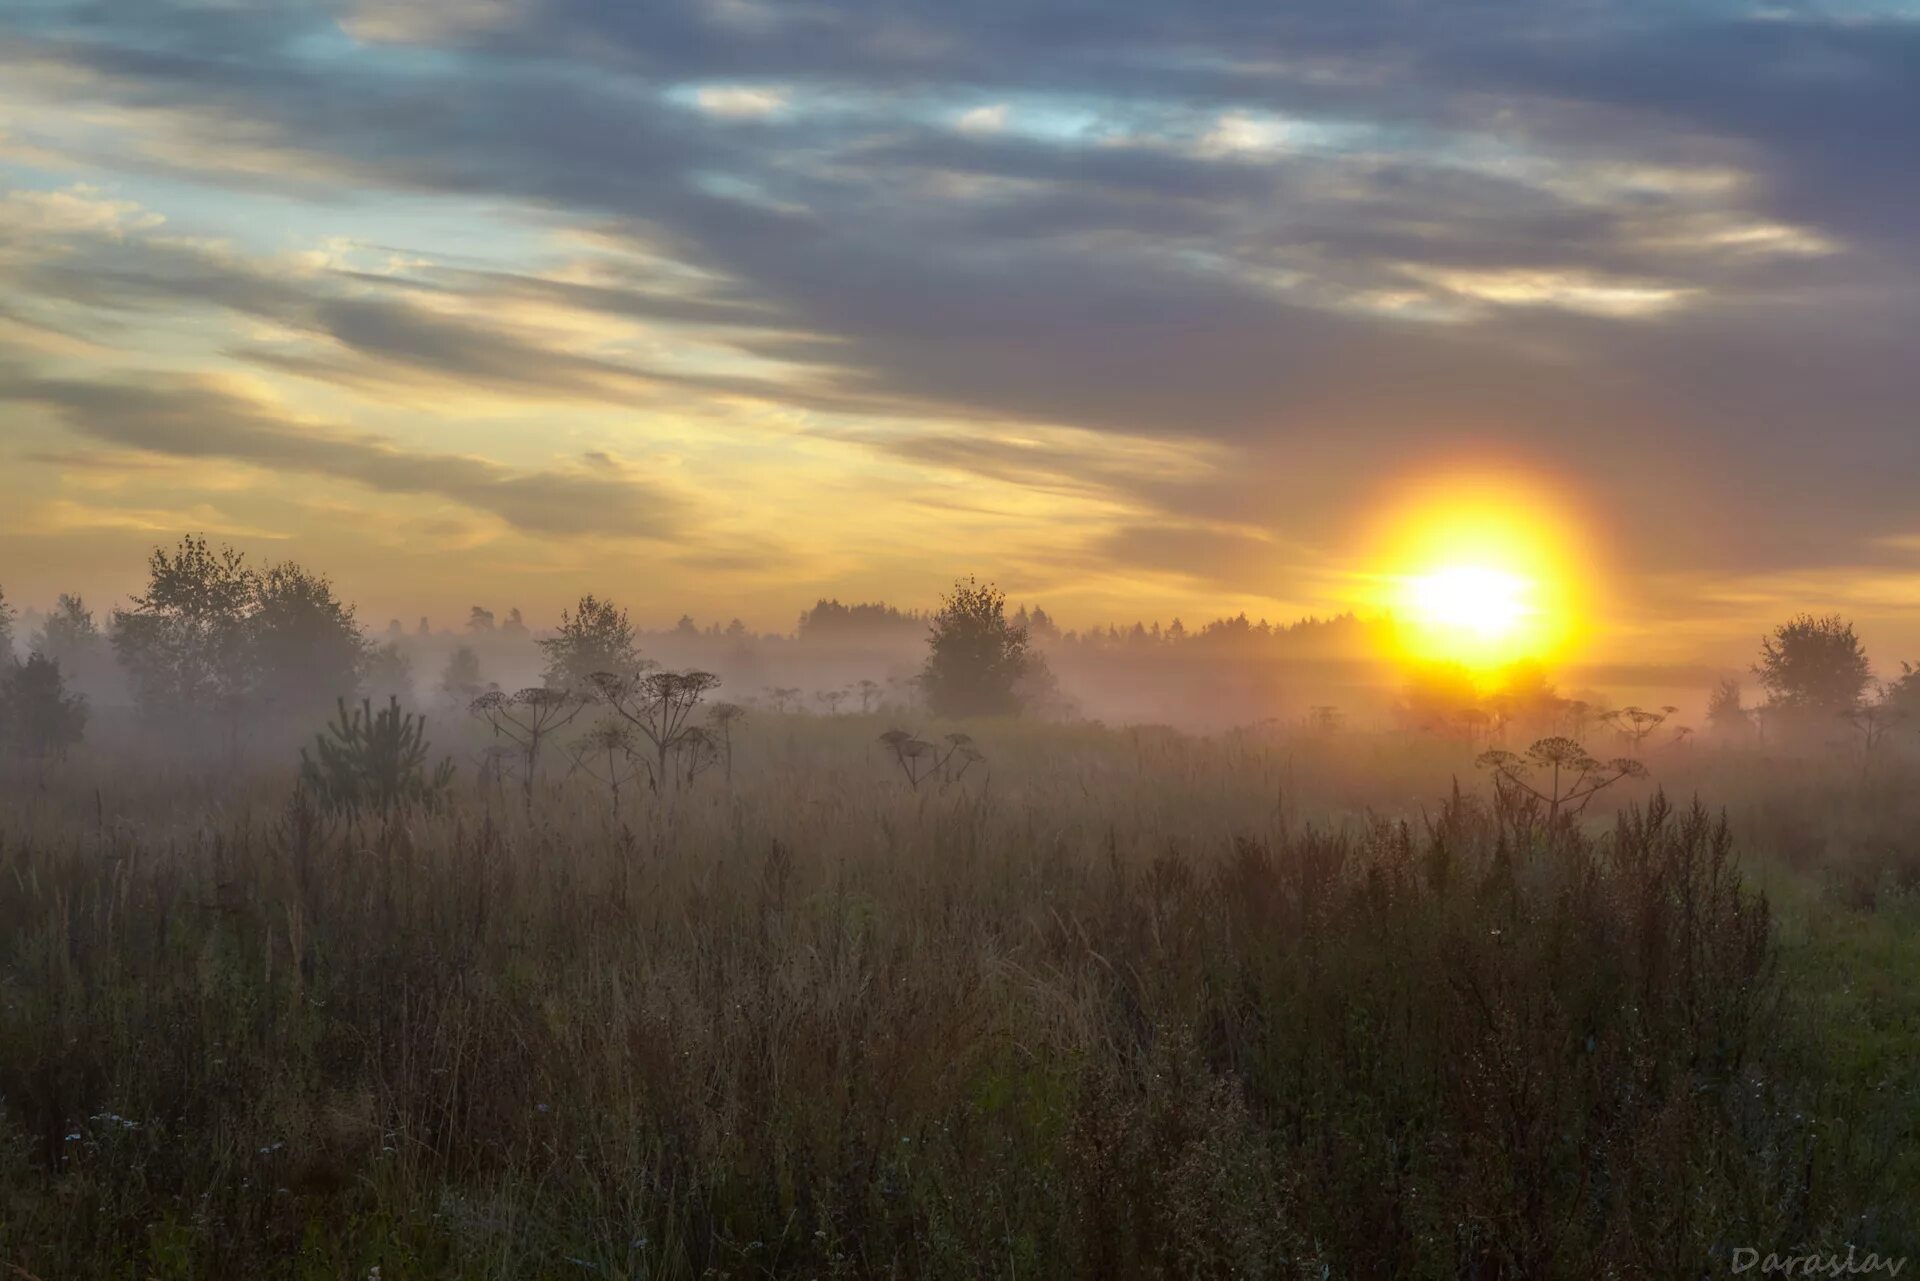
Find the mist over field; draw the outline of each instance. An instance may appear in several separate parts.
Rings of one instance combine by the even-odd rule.
[[[974,0],[14,0],[0,4],[0,1281],[721,1281],[726,1278],[1539,1279],[1901,1276],[1920,1256],[1920,246],[1920,11],[1915,0],[1289,0]]]

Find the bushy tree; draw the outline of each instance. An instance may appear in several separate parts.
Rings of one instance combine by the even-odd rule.
[[[58,662],[36,652],[22,664],[7,660],[0,662],[0,731],[12,751],[38,763],[61,756],[83,738],[87,715],[86,699],[68,691]]]
[[[113,613],[111,643],[139,704],[151,717],[194,720],[215,714],[234,714],[252,687],[253,673],[248,647],[247,622],[254,595],[254,578],[241,553],[229,547],[214,550],[202,535],[185,537],[173,553],[157,547],[149,557],[149,584],[145,594],[133,596],[133,608]]]
[[[357,692],[370,649],[357,626],[354,608],[336,598],[330,579],[291,562],[272,565],[256,576],[247,629],[252,665],[262,701],[293,717],[308,717]]]
[[[1768,693],[1771,708],[1796,715],[1812,718],[1841,715],[1857,707],[1871,679],[1869,661],[1851,623],[1834,614],[1820,617],[1805,613],[1777,627],[1762,643],[1760,658],[1752,670]]]
[[[956,717],[1014,714],[1021,710],[1019,684],[1034,660],[1027,631],[1007,619],[1005,594],[993,585],[970,579],[956,582],[953,591],[944,596],[928,633],[929,654],[919,680],[929,708],[937,715]]]
[[[255,571],[233,547],[213,548],[202,535],[186,536],[172,553],[157,547],[149,559],[149,586],[129,610],[115,611],[111,632],[112,647],[144,712],[156,720],[189,725],[214,716],[226,722],[230,738],[237,740],[239,722],[249,710],[270,706],[291,717],[318,714],[340,697],[356,695],[367,644],[359,631],[352,607],[338,600],[328,579],[289,561]]]
[[[4,590],[0,588],[0,663],[4,663],[13,659],[13,629],[14,611],[6,601]]]
[[[626,611],[589,593],[580,598],[574,611],[563,611],[561,626],[555,635],[538,641],[547,663],[543,678],[549,688],[586,691],[596,674],[607,673],[623,677],[637,676],[646,666],[635,645],[635,631]]]
[[[29,649],[59,663],[64,677],[75,688],[97,694],[113,682],[112,658],[105,638],[96,623],[94,615],[78,594],[62,594],[58,598],[55,609],[31,638]]]

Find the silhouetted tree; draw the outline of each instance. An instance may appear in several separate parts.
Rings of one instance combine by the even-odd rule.
[[[1861,746],[1870,757],[1883,745],[1887,733],[1898,725],[1901,718],[1899,709],[1892,700],[1892,687],[1872,681],[1869,693],[1852,707],[1844,710],[1839,714],[1861,735]]]
[[[1031,664],[1028,634],[1006,618],[1004,592],[971,578],[956,582],[953,591],[944,596],[928,634],[929,654],[919,680],[930,709],[939,715],[956,717],[1014,714],[1022,708],[1017,687]]]
[[[30,643],[31,650],[62,664],[70,672],[74,661],[85,657],[104,642],[91,611],[86,608],[81,596],[62,593],[59,597],[54,612],[48,616]]]
[[[1779,626],[1762,641],[1761,656],[1752,670],[1768,693],[1771,709],[1805,720],[1842,715],[1857,706],[1871,679],[1869,662],[1851,623],[1834,614],[1822,617],[1803,614]]]
[[[496,630],[494,612],[476,604],[470,608],[466,629],[473,634],[491,633]]]
[[[547,660],[543,679],[550,688],[569,689],[586,694],[594,677],[603,672],[631,678],[651,665],[641,658],[636,647],[634,628],[626,612],[610,602],[589,594],[581,597],[574,612],[563,611],[561,626],[555,635],[537,642]]]
[[[6,601],[4,590],[0,590],[0,664],[13,660],[13,638],[15,611]]]
[[[246,628],[251,665],[263,699],[295,718],[309,716],[358,693],[362,669],[370,648],[358,629],[353,607],[336,598],[329,578],[291,562],[272,565],[254,578],[254,591]]]
[[[442,697],[461,706],[466,706],[485,691],[480,663],[474,650],[467,646],[460,646],[454,650],[441,676],[439,686]]]
[[[1902,676],[1887,684],[1883,697],[1893,726],[1905,730],[1920,732],[1920,665],[1901,661]]]
[[[50,758],[63,756],[69,747],[81,741],[87,718],[87,702],[82,696],[68,692],[57,661],[36,653],[20,664],[9,659],[0,664],[0,731],[11,750],[40,765]]]
[[[410,654],[397,642],[390,641],[368,653],[365,663],[364,687],[375,697],[399,697],[411,699],[414,693],[414,665]]]
[[[227,546],[214,551],[203,536],[189,535],[171,553],[156,547],[149,559],[149,582],[146,593],[132,597],[133,609],[114,611],[111,628],[112,648],[130,680],[136,701],[151,719],[190,722],[219,714],[232,725],[254,683],[247,624],[255,593],[254,577],[241,553]]]
[[[76,688],[96,693],[112,679],[112,662],[106,639],[99,630],[93,614],[78,595],[62,593],[54,609],[30,641],[31,650],[59,663],[64,678]]]
[[[1739,681],[1731,677],[1722,678],[1709,695],[1706,714],[1708,725],[1714,734],[1728,738],[1745,737],[1754,729],[1751,712],[1743,704],[1743,692]]]
[[[528,635],[529,630],[518,608],[511,608],[505,620],[499,626],[499,630],[502,635],[519,637]]]
[[[882,602],[875,602],[846,605],[837,600],[820,599],[813,608],[803,613],[799,618],[796,631],[801,639],[844,636],[853,633],[876,633],[897,632],[920,621],[916,615],[903,612]]]

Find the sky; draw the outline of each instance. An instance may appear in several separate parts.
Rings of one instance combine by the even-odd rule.
[[[1805,608],[1853,616],[1883,667],[1920,650],[1920,2],[1754,4],[1692,0],[1244,0],[921,3],[862,0],[8,0],[0,9],[0,588],[24,605],[75,589],[106,601],[138,588],[146,549],[190,531],[328,571],[369,621],[519,606],[536,622],[588,589],[622,600],[646,623],[738,617],[771,630],[821,595],[925,605],[954,576],[976,572],[1073,623],[1238,613],[1284,619],[1350,606],[1376,576],[1368,534],[1405,495],[1493,477],[1579,531],[1579,574],[1595,580],[1591,657],[1679,662],[1748,653],[1766,624]]]

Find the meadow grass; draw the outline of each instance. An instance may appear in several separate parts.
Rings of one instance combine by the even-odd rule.
[[[581,778],[542,780],[530,799],[465,778],[448,810],[389,824],[331,818],[295,791],[291,759],[215,771],[190,760],[87,758],[0,799],[0,1264],[37,1278],[995,1276],[1496,1277],[1721,1275],[1736,1246],[1919,1252],[1920,1009],[1908,789],[1856,768],[1702,750],[1656,763],[1660,786],[1623,789],[1581,830],[1493,801],[1461,747],[1381,735],[1227,734],[996,723],[972,727],[992,770],[914,792],[891,767],[874,717],[761,716],[743,726],[732,784],[710,774],[678,793],[610,798]]]

